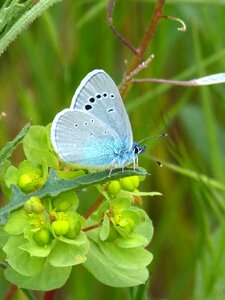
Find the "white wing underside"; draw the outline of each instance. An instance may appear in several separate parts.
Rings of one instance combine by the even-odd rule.
[[[66,109],[56,115],[52,125],[51,134],[51,140],[54,148],[62,160],[83,167],[112,167],[116,156],[121,150],[128,151],[131,149],[133,142],[132,132],[128,116],[117,88],[111,78],[103,70],[94,70],[85,77],[76,91],[72,100],[70,109]]]

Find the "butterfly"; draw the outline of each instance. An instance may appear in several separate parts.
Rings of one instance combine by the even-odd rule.
[[[86,169],[110,169],[110,173],[115,168],[120,168],[124,169],[125,166],[133,163],[135,169],[138,165],[138,155],[146,149],[139,143],[133,141],[133,136],[129,118],[117,87],[109,75],[103,70],[96,69],[86,75],[75,92],[69,109],[64,109],[56,115],[53,121],[51,129],[51,141],[55,151],[62,160],[62,161],[67,162]]]

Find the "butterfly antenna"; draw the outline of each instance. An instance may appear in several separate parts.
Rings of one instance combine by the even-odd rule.
[[[144,148],[144,153],[145,153],[154,161],[161,167],[163,166],[161,162],[157,160],[154,156],[150,155],[152,154],[150,153],[145,149]]]
[[[168,136],[167,133],[163,133],[163,134],[151,136],[148,137],[143,139],[137,143],[141,143],[146,140],[154,138],[160,138]]]

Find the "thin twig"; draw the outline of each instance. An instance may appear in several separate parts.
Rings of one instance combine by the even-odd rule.
[[[89,231],[99,227],[101,225],[98,223],[94,225],[92,225],[82,229],[83,232]]]
[[[123,43],[136,55],[138,54],[138,50],[130,43],[118,32],[113,24],[113,13],[115,5],[115,0],[109,0],[107,8],[107,13],[108,17],[107,18],[109,27],[118,38]]]
[[[148,67],[148,66],[154,58],[154,54],[151,54],[148,59],[139,64],[136,69],[135,69],[131,72],[125,77],[124,77],[122,81],[118,87],[119,90],[123,90],[123,86],[128,82],[132,81],[133,77],[136,75],[142,70]]]
[[[163,10],[165,2],[165,0],[157,0],[154,9],[151,20],[148,27],[146,32],[138,48],[138,52],[135,56],[133,60],[124,75],[124,77],[128,77],[131,72],[137,68],[143,58],[150,41],[154,34],[156,30],[158,24],[160,20],[163,15]],[[128,80],[128,82],[124,84],[123,88],[121,91],[121,96],[124,98],[131,86],[132,82]]]
[[[186,25],[183,20],[180,19],[175,17],[169,16],[161,16],[161,18],[163,18],[178,22],[183,26],[181,27],[176,28],[179,30],[177,31],[184,31],[182,32],[186,31]]]
[[[89,217],[97,208],[102,202],[104,200],[104,196],[102,195],[99,196],[99,197],[93,205],[87,212],[84,216],[85,219],[88,219]]]

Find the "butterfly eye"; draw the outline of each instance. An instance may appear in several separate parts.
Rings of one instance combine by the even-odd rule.
[[[138,154],[139,152],[139,148],[136,146],[134,149],[134,154]]]

